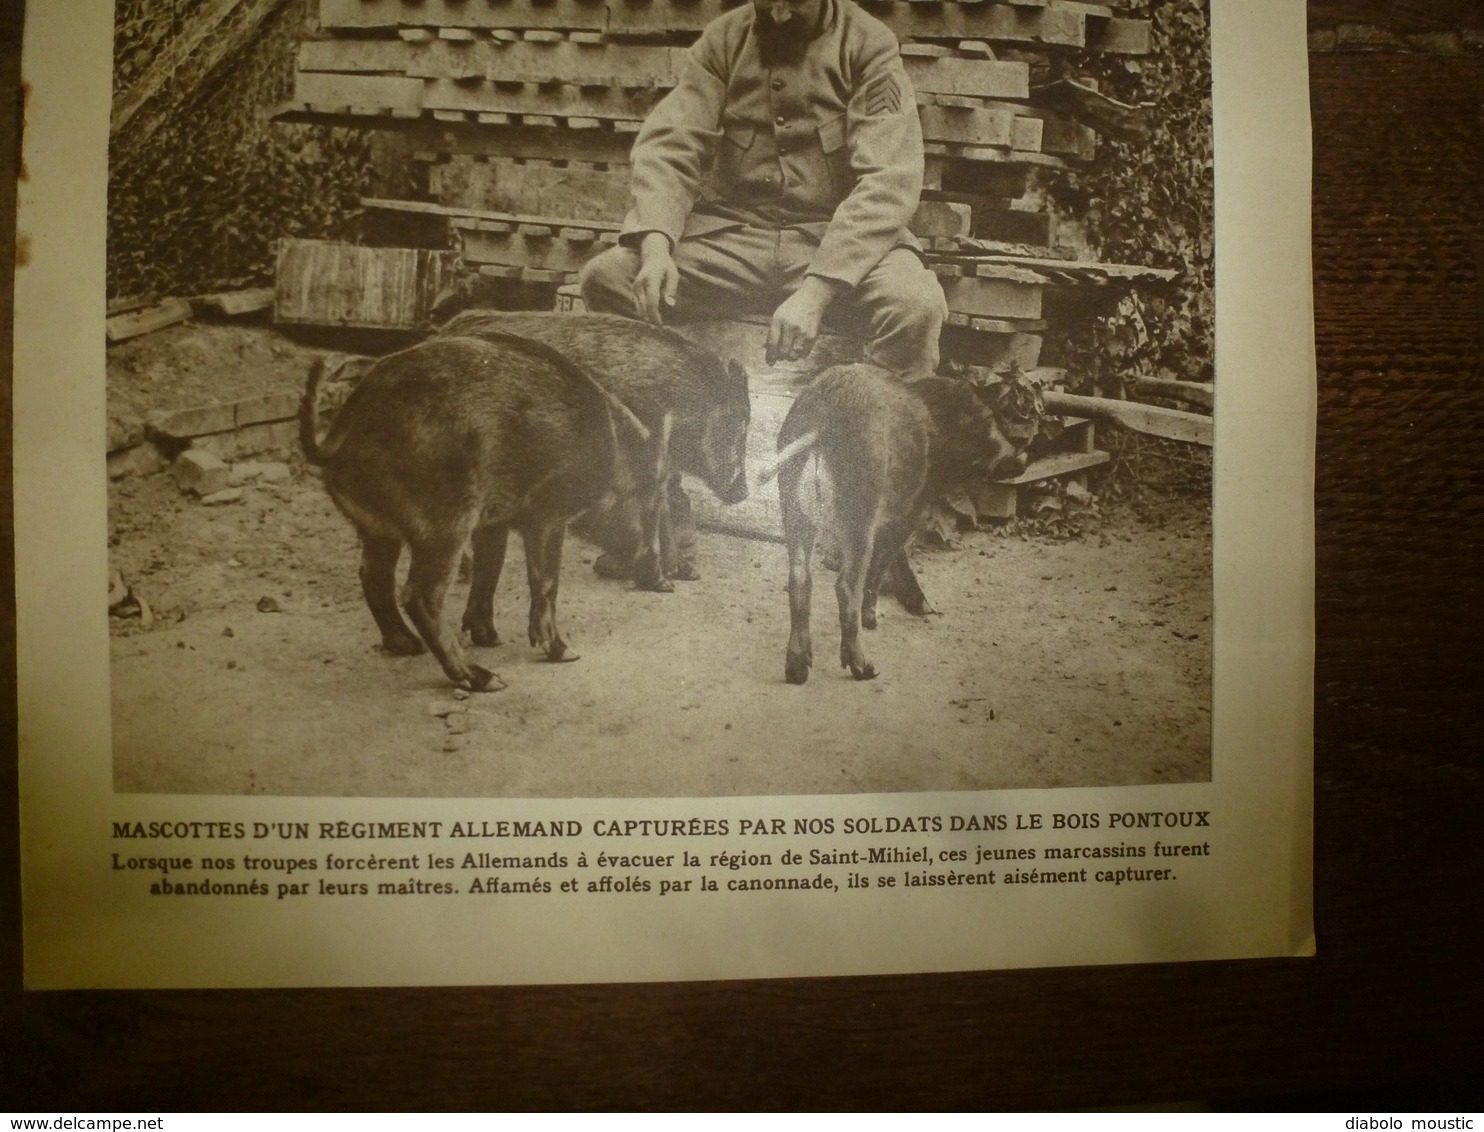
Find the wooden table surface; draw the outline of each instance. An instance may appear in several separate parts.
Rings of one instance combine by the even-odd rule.
[[[414,990],[24,994],[20,989],[15,760],[3,760],[0,859],[0,1107],[51,1111],[298,1108],[1063,1107],[1193,1101],[1222,1105],[1313,1103],[1332,1108],[1478,1106],[1484,1008],[1480,967],[1484,742],[1484,623],[1479,596],[1484,523],[1484,6],[1474,0],[1310,0],[1315,170],[1314,259],[1319,388],[1317,501],[1316,878],[1317,959],[751,983]],[[5,0],[0,18],[1,160],[12,163],[18,0]],[[0,210],[10,222],[14,185],[0,176]],[[8,733],[14,734],[14,695],[7,691]]]

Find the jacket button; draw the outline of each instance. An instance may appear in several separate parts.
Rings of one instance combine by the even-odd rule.
[[[780,127],[784,127],[786,124],[786,120],[784,116],[780,115],[775,118],[775,126]]]
[[[784,80],[780,77],[774,77],[771,82],[771,86],[773,90],[781,90],[784,85]]]

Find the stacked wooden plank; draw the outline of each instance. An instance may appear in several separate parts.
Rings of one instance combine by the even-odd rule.
[[[318,38],[300,45],[291,115],[379,125],[398,132],[427,175],[424,200],[367,202],[381,211],[437,211],[447,219],[467,265],[488,276],[548,286],[570,282],[584,262],[610,241],[628,201],[628,148],[645,115],[678,79],[697,33],[737,0],[317,0]],[[1080,283],[1076,272],[1050,275],[1033,264],[959,258],[953,242],[974,236],[1043,259],[1057,256],[1055,222],[1030,187],[1038,175],[1084,162],[1095,150],[1096,134],[1061,111],[1036,104],[1031,81],[1047,77],[1058,54],[1091,50],[1136,55],[1150,51],[1149,22],[1121,17],[1111,6],[1072,0],[860,0],[864,8],[896,31],[917,96],[928,152],[926,203],[913,228],[931,244],[957,328],[991,334],[1035,336],[1045,328],[1042,301],[1046,287]]]
[[[372,216],[442,225],[427,246],[456,247],[464,269],[485,279],[483,298],[503,305],[552,307],[574,302],[572,284],[586,261],[613,242],[628,203],[631,143],[645,116],[678,80],[700,29],[740,0],[317,0],[317,32],[299,51],[293,100],[282,117],[374,126],[394,133],[418,174],[417,198],[365,200]],[[912,224],[943,287],[951,313],[943,338],[944,358],[970,366],[1038,368],[1044,335],[1059,311],[1078,308],[1077,296],[1170,277],[1173,273],[1090,261],[1061,245],[1045,182],[1094,157],[1098,117],[1077,111],[1091,100],[1106,112],[1134,111],[1066,78],[1088,51],[1136,56],[1151,52],[1151,25],[1102,4],[1070,0],[843,0],[858,3],[896,32],[917,99],[927,153],[924,199]],[[1095,450],[1090,423],[1038,463],[1078,472],[1107,457]],[[431,287],[399,300],[400,319],[424,313]],[[1015,484],[1000,493],[1013,504]],[[990,511],[1003,514],[1004,497]]]

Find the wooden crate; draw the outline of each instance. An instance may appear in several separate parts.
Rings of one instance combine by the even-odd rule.
[[[415,330],[426,322],[434,301],[453,277],[458,261],[454,252],[404,248],[370,248],[318,240],[287,239],[279,243],[275,287],[274,319],[281,323],[405,330]]]

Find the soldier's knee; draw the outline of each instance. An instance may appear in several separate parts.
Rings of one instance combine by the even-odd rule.
[[[868,353],[871,360],[908,378],[927,376],[935,371],[939,357],[939,336],[948,315],[946,300],[935,274],[918,264],[918,271],[897,273],[887,297],[878,310],[875,339]]]
[[[891,306],[893,319],[903,331],[936,337],[948,317],[948,308],[942,288],[934,272],[924,269],[905,277],[896,289]]]
[[[614,246],[588,261],[581,270],[578,281],[579,291],[587,310],[634,315],[635,311],[632,296],[632,284],[639,265],[639,256],[629,248]]]

